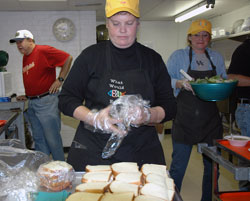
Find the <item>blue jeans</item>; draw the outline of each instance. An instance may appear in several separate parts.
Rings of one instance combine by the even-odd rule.
[[[237,124],[239,127],[241,131],[241,135],[250,137],[250,104],[239,104],[235,112],[235,116]],[[248,181],[241,181],[240,180],[239,185],[240,190],[245,191],[250,191],[250,182]],[[244,161],[240,160],[239,161],[239,165],[242,167],[250,167],[250,164]]]
[[[175,184],[179,191],[181,191],[181,187],[182,183],[185,173],[190,157],[193,145],[184,144],[178,143],[173,140],[172,139],[173,147],[172,160],[170,168],[170,174],[171,176],[174,180]],[[212,160],[208,157],[203,154],[202,153],[204,167],[204,171],[202,185],[202,196],[201,201],[211,201],[212,199]]]
[[[65,161],[64,155],[62,139],[60,134],[61,126],[60,112],[58,108],[58,94],[51,94],[41,98],[29,100],[27,113],[28,119],[31,125],[32,133],[35,145],[35,150],[40,151],[48,155],[52,154],[53,160],[58,160]]]

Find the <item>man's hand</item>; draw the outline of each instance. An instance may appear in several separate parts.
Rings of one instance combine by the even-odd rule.
[[[18,101],[26,101],[27,99],[28,98],[24,95],[20,95],[22,96],[17,96],[16,99]]]
[[[62,85],[62,81],[61,83],[57,78],[51,86],[49,90],[49,92],[50,94],[57,93]]]

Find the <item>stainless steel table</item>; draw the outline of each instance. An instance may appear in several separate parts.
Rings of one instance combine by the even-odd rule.
[[[25,102],[0,102],[0,119],[3,120],[7,120],[7,123],[3,126],[0,127],[0,138],[5,139],[12,138],[16,138],[21,140],[22,144],[26,147],[25,139],[24,120],[23,114]]]

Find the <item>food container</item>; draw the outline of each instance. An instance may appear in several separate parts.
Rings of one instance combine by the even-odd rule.
[[[201,99],[207,101],[219,101],[227,99],[232,93],[236,86],[238,82],[239,81],[230,81],[232,82],[214,83],[196,83],[190,82],[191,85],[196,95]]]
[[[11,102],[11,98],[9,97],[0,97],[0,102]]]
[[[225,136],[224,139],[227,139],[229,141],[230,145],[239,147],[243,147],[247,144],[250,139],[250,138],[246,136],[236,135],[227,135],[229,136]]]

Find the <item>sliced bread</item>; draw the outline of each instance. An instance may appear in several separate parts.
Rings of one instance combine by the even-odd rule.
[[[76,192],[74,193],[73,193],[70,195],[69,196],[66,200],[67,201],[100,201],[101,198],[103,194],[96,193],[80,192]]]
[[[103,171],[99,172],[88,172],[84,174],[83,175],[81,180],[83,183],[90,182],[109,182],[109,181],[111,177],[112,172],[110,171]]]
[[[140,195],[136,197],[135,197],[134,201],[164,201],[164,200],[160,198],[147,195]]]
[[[149,173],[146,177],[145,179],[145,183],[153,183],[159,185],[160,185],[167,188],[169,190],[173,190],[174,192],[175,188],[174,181],[173,179],[168,177],[169,176],[164,176],[157,174],[153,173]]]
[[[111,165],[111,168],[114,175],[115,176],[120,173],[125,172],[137,172],[139,171],[139,167],[138,167],[137,163],[133,162],[118,162],[120,163],[115,163]]]
[[[131,192],[136,196],[138,195],[139,187],[138,185],[134,184],[130,184],[125,182],[119,181],[112,181],[109,187],[110,192],[113,193]]]
[[[142,173],[140,172],[121,172],[123,173],[118,173],[120,174],[116,175],[115,180],[118,181],[122,181],[128,183],[140,185],[142,182],[141,183],[142,177]]]
[[[163,176],[167,176],[167,169],[166,165],[150,164],[143,164],[142,168],[141,169],[142,172],[145,176],[149,174],[149,173],[153,173],[158,174]]]
[[[101,200],[102,201],[132,201],[134,196],[135,195],[131,192],[127,192],[123,193],[105,193]]]
[[[109,165],[88,165],[85,167],[85,171],[88,172],[92,172],[107,171],[111,171],[111,166]]]
[[[108,187],[109,182],[86,182],[88,183],[83,183],[76,186],[75,191],[78,192],[82,192],[99,193],[105,193]]]
[[[143,195],[147,195],[160,198],[167,201],[172,201],[174,196],[174,191],[170,190],[168,190],[164,187],[153,183],[146,183],[140,190],[140,194]]]

